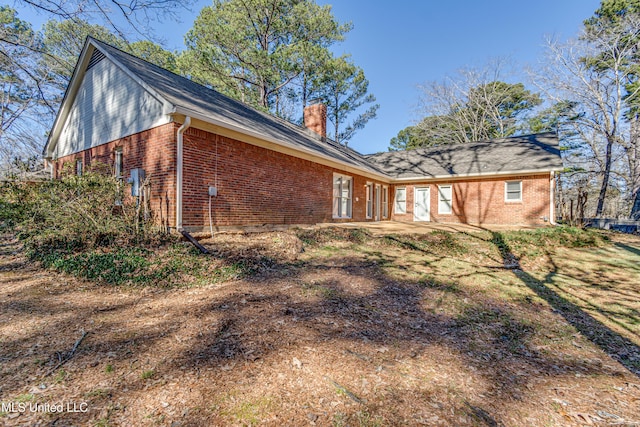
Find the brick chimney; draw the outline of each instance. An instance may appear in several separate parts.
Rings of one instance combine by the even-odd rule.
[[[313,131],[322,137],[326,139],[327,129],[327,106],[321,103],[317,102],[304,108],[304,123],[305,127]]]

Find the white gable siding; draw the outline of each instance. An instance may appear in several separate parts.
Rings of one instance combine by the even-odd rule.
[[[58,158],[109,142],[169,122],[169,117],[163,113],[163,103],[154,97],[108,59],[104,59],[87,71],[59,137],[54,157]]]

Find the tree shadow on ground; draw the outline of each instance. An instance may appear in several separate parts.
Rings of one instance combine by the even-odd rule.
[[[217,370],[231,363],[247,363],[309,345],[326,342],[362,360],[371,360],[377,357],[370,352],[372,347],[393,346],[395,360],[414,357],[433,345],[450,349],[462,362],[462,366],[469,367],[483,377],[489,385],[487,392],[499,399],[526,401],[528,379],[538,376],[562,376],[570,373],[616,375],[596,362],[563,359],[539,351],[528,342],[536,331],[501,301],[468,303],[458,316],[433,313],[423,310],[422,301],[435,298],[442,292],[460,292],[450,282],[403,280],[390,276],[383,270],[384,260],[376,262],[346,257],[338,263],[317,263],[298,268],[288,264],[272,268],[271,273],[246,279],[252,286],[211,303],[201,311],[202,317],[214,312],[221,316],[214,328],[204,331],[198,343],[174,358],[173,367],[188,365]],[[482,425],[502,425],[489,407],[482,408],[483,402],[465,402],[464,411]],[[294,284],[295,292],[287,292],[273,282],[282,279]],[[372,284],[369,288],[356,291],[353,285],[362,281]],[[288,272],[281,278],[277,272],[284,270]],[[323,277],[334,274],[340,278]],[[346,276],[351,282],[344,282]]]
[[[335,388],[372,414],[381,413],[391,420],[396,407],[402,407],[406,414],[415,414],[430,401],[423,387],[430,379],[420,371],[408,368],[415,360],[435,369],[458,369],[461,376],[479,378],[485,398],[462,387],[451,392],[456,398],[430,411],[440,414],[454,410],[472,420],[474,425],[501,426],[508,422],[505,414],[510,406],[526,403],[534,378],[562,378],[576,374],[614,377],[621,372],[590,360],[568,359],[545,352],[531,343],[536,333],[515,307],[495,298],[478,298],[450,280],[399,278],[389,273],[384,266],[399,263],[406,254],[402,251],[391,251],[369,258],[336,255],[303,262],[268,260],[256,255],[255,259],[242,258],[249,266],[261,266],[262,270],[210,292],[204,288],[197,289],[180,304],[170,304],[164,300],[179,294],[147,294],[142,302],[129,298],[122,302],[114,298],[108,306],[92,307],[90,302],[80,298],[72,304],[61,301],[46,304],[50,294],[22,299],[20,304],[4,305],[16,319],[28,319],[35,314],[44,315],[59,314],[46,325],[52,331],[77,327],[77,323],[95,319],[99,321],[67,367],[74,374],[79,367],[99,374],[100,364],[113,363],[124,373],[107,392],[109,401],[148,395],[153,382],[179,376],[208,382],[204,402],[210,407],[211,401],[231,389],[250,390],[258,381],[282,372],[282,360],[301,359],[297,362],[305,365],[304,348],[312,347],[320,353],[313,368],[322,375],[319,387]],[[356,380],[379,371],[392,373],[395,378],[415,377],[416,385],[390,385],[382,396],[375,396],[368,402],[358,393]],[[20,361],[38,335],[34,332],[3,344],[3,351],[18,373]],[[426,309],[425,301],[434,301],[446,294],[465,302],[453,313]],[[425,249],[427,244],[410,248],[403,239],[395,239],[394,247],[401,243],[411,250],[441,258]],[[202,424],[203,417],[216,417],[203,409],[192,414],[194,425]],[[151,369],[157,379],[141,378],[139,371]],[[36,351],[49,356],[56,348],[50,346]],[[19,387],[6,387],[2,393],[17,394]],[[448,392],[432,391],[436,398],[446,397]],[[107,398],[95,397],[95,404],[105,403]],[[346,359],[351,370],[347,372],[341,364]],[[448,388],[449,384],[436,384],[433,388]],[[334,372],[339,372],[344,378],[333,378]],[[19,386],[25,386],[32,381],[25,379]],[[60,287],[61,296],[69,290]]]
[[[514,270],[514,274],[519,280],[543,299],[570,324],[612,358],[620,363],[632,373],[640,378],[640,347],[627,338],[614,331],[593,317],[578,306],[557,293],[550,286],[558,272],[558,268],[551,257],[549,258],[553,267],[543,280],[539,280],[523,270],[518,268]],[[492,240],[500,252],[505,264],[512,264],[518,261],[501,233],[492,231]],[[635,253],[635,248],[628,247]]]
[[[613,244],[615,246],[625,250],[633,254],[640,256],[640,249],[639,249],[635,247],[618,242],[617,242]]]

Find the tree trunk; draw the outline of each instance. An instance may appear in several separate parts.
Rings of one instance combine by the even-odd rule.
[[[632,200],[633,200],[629,218],[636,221],[640,221],[640,186],[636,186],[632,195]]]
[[[565,205],[564,188],[563,188],[561,172],[556,174],[555,179],[555,200],[553,200],[553,204],[554,202],[556,207],[555,211],[556,217],[558,212],[559,212],[563,215],[562,207]],[[554,218],[551,219],[554,220]]]
[[[640,220],[640,117],[636,114],[631,120],[630,143],[629,149],[627,151],[630,176],[631,196],[632,204],[629,216],[630,219],[635,220]]]
[[[614,137],[610,135],[607,138],[607,142],[605,156],[605,167],[604,169],[601,187],[598,198],[596,211],[595,216],[600,218],[604,209],[604,205],[610,177],[612,160],[612,148],[614,141]]]
[[[260,84],[259,91],[260,101],[260,105],[266,109],[269,107],[268,102],[269,89],[267,85],[264,81],[261,81]]]

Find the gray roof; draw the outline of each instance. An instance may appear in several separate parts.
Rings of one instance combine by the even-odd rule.
[[[387,152],[365,156],[367,160],[395,179],[408,179],[424,177],[435,178],[453,176],[509,174],[541,171],[555,171],[563,169],[556,133],[541,133],[486,141],[444,145],[405,151]]]
[[[360,153],[342,146],[327,138],[322,138],[312,131],[266,113],[261,112],[243,103],[141,59],[124,52],[114,47],[94,39],[87,40],[112,57],[148,86],[154,90],[167,101],[177,107],[181,107],[210,119],[225,123],[234,127],[278,141],[291,144],[299,148],[305,149],[380,175],[384,175],[377,167],[368,163]]]

